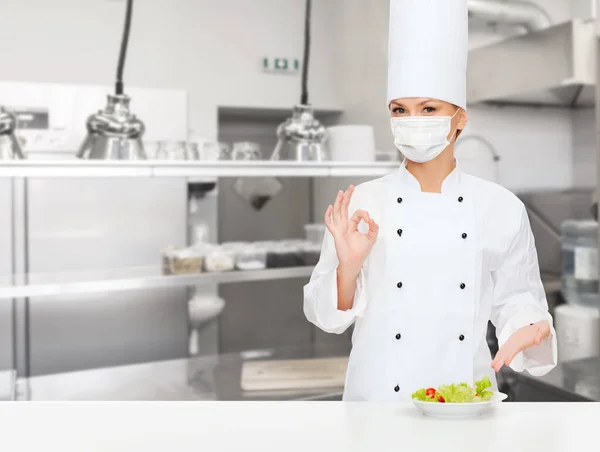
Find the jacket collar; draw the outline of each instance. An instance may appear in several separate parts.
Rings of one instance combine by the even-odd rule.
[[[454,169],[445,179],[442,183],[441,192],[443,194],[460,194],[462,190],[461,186],[462,172],[460,168],[458,160],[455,159],[456,165]],[[399,174],[401,182],[412,189],[420,192],[421,188],[420,184],[416,178],[407,170],[406,166],[407,160],[404,158],[399,170]]]

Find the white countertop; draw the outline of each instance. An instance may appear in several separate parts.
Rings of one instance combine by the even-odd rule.
[[[173,452],[206,450],[215,451],[329,451],[334,452],[353,451],[377,452],[381,451],[506,452],[579,452],[597,450],[596,432],[600,424],[600,403],[502,403],[492,416],[476,420],[446,421],[425,418],[410,404],[394,404],[323,402],[97,402],[29,402],[25,403],[5,403],[0,406],[1,450],[121,451],[168,450]]]

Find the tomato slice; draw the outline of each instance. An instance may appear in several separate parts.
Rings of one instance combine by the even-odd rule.
[[[429,397],[434,398],[437,391],[433,388],[428,388],[426,391],[426,396]]]
[[[440,395],[438,397],[438,401],[441,403],[445,403],[445,399]]]

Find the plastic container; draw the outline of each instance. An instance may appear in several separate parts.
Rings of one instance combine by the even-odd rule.
[[[236,256],[236,268],[243,271],[260,270],[265,269],[267,264],[267,253],[266,249],[253,245],[245,247],[239,251]]]
[[[323,224],[306,224],[304,227],[306,239],[307,240],[313,243],[321,245],[323,242],[326,230],[326,226]]]
[[[285,242],[280,242],[271,250],[267,254],[267,268],[288,268],[303,265],[303,253],[301,245],[283,241]]]
[[[187,274],[202,273],[204,255],[200,250],[193,248],[175,248],[171,247],[163,251],[163,274]]]
[[[317,264],[320,258],[321,250],[321,246],[322,245],[307,241],[302,245],[302,250],[303,260],[302,264],[306,266],[313,266]]]
[[[561,226],[563,239],[562,250],[562,292],[567,303],[583,305],[593,307],[600,307],[598,257],[597,239],[598,235],[598,222],[591,220],[567,220]]]
[[[233,250],[227,249],[222,246],[215,245],[208,248],[205,255],[204,263],[204,267],[207,272],[221,272],[230,271],[235,269],[235,254]]]
[[[235,142],[233,146],[231,154],[231,160],[261,160],[262,156],[259,144],[252,142]]]

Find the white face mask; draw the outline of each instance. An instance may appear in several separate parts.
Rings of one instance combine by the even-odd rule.
[[[394,138],[395,145],[399,151],[403,153],[406,158],[414,162],[421,163],[430,161],[437,157],[451,142],[447,139],[451,131],[451,121],[459,110],[452,117],[448,116],[427,116],[395,117],[391,118],[391,127]]]

